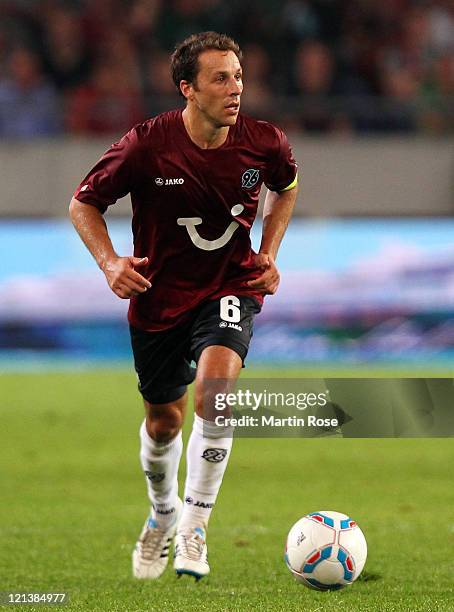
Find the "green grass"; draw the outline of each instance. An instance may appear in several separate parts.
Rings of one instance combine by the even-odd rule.
[[[0,591],[69,591],[70,602],[63,610],[155,611],[326,611],[438,611],[454,610],[452,550],[454,543],[454,491],[452,473],[454,446],[451,439],[237,439],[210,527],[208,539],[212,574],[198,584],[189,579],[177,580],[169,568],[160,581],[148,583],[131,578],[130,553],[147,512],[145,486],[138,462],[138,430],[143,414],[133,374],[119,370],[66,374],[9,374],[0,377]],[[284,540],[291,525],[306,512],[328,508],[349,513],[360,523],[369,544],[369,556],[362,579],[349,588],[336,593],[315,593],[294,582],[283,561]],[[27,610],[56,609],[43,606],[27,606]]]

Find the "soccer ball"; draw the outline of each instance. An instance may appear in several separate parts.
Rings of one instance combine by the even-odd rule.
[[[306,515],[295,523],[288,534],[286,545],[285,558],[286,564],[297,581],[312,589],[324,591],[329,590],[338,590],[350,584],[358,578],[364,566],[367,555],[367,546],[365,538],[357,523],[345,514],[333,511],[320,511]]]

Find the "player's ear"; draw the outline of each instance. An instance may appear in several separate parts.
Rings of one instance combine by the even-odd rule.
[[[180,83],[180,90],[183,96],[188,100],[192,99],[193,93],[193,87],[191,82],[185,80],[181,80]]]

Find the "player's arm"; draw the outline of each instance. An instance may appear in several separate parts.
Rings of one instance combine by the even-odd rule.
[[[118,297],[126,299],[144,292],[151,287],[151,283],[133,268],[148,264],[148,258],[139,258],[131,256],[121,257],[114,250],[103,215],[95,206],[79,202],[74,196],[71,201],[69,210],[72,223],[84,243],[105,275],[110,288]]]
[[[265,294],[274,294],[277,290],[279,284],[280,278],[279,272],[275,264],[275,260],[280,245],[290,220],[296,200],[298,187],[296,183],[293,188],[279,192],[275,192],[268,190],[266,196],[264,206],[262,236],[260,248],[256,260],[257,266],[265,271],[256,279],[248,283],[250,287],[261,291]]]

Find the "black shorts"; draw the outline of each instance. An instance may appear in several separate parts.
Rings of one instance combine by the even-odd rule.
[[[253,334],[253,318],[261,309],[259,303],[251,297],[239,296],[225,296],[213,301],[206,302],[197,308],[189,320],[167,330],[152,332],[144,331],[130,326],[131,340],[135,366],[139,382],[139,390],[144,398],[151,403],[168,403],[176,400],[184,394],[188,385],[195,379],[196,368],[191,365],[192,360],[197,363],[204,348],[213,345],[221,345],[232,349],[238,354],[244,363],[249,347],[250,340]]]

